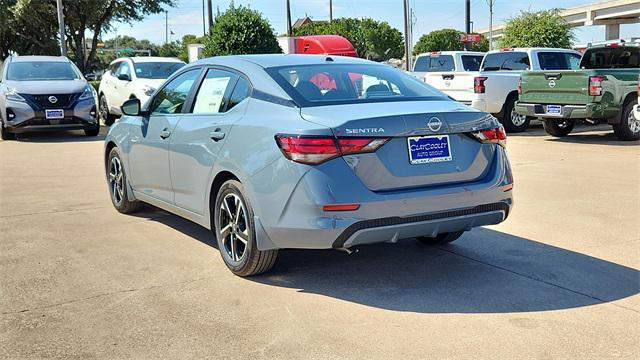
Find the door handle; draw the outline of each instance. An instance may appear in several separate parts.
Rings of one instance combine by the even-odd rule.
[[[167,138],[171,135],[171,131],[170,131],[166,128],[160,132],[160,136],[162,139],[166,139]]]
[[[210,132],[210,137],[213,141],[217,141],[216,142],[221,140],[224,139],[225,135],[225,133],[221,131],[221,129],[220,128],[216,128],[214,131]]]
[[[442,76],[443,80],[450,80],[454,79],[455,75],[453,74],[443,74]]]

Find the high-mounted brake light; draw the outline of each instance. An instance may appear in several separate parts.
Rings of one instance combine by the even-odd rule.
[[[480,131],[472,133],[474,137],[482,143],[493,143],[498,144],[504,147],[506,146],[506,139],[507,141],[506,133],[504,128],[501,124],[499,127],[491,129],[485,130]]]
[[[519,78],[518,83],[517,89],[518,95],[522,95],[522,78]]]
[[[501,52],[514,51],[514,49],[512,48],[504,48],[500,49]]]
[[[330,136],[314,136],[292,135],[276,135],[276,141],[285,156],[289,159],[296,162],[313,165],[318,164],[343,155],[374,152],[388,141],[388,138],[379,138],[343,137],[337,138]]]
[[[485,93],[486,89],[485,84],[486,79],[487,81],[487,77],[483,76],[476,76],[478,77],[474,77],[474,93]]]
[[[590,76],[589,79],[589,95],[592,96],[600,96],[602,93],[602,82],[607,79],[606,78],[605,76],[598,75],[596,76]]]

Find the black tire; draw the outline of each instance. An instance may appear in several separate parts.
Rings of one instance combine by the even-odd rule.
[[[118,148],[114,147],[110,152],[105,165],[107,181],[108,181],[110,197],[113,205],[118,212],[125,214],[134,212],[140,210],[143,206],[142,202],[135,200],[131,201],[128,194],[129,190],[127,184],[127,178],[124,166]],[[115,167],[111,167],[115,165],[113,158],[115,158],[120,165],[120,169],[116,171]],[[114,182],[119,183],[119,186],[114,186]],[[118,174],[121,174],[121,178],[117,179]]]
[[[98,135],[100,131],[100,126],[98,123],[96,126],[88,127],[84,129],[85,136],[94,137]]]
[[[257,248],[253,210],[250,201],[245,195],[244,186],[236,180],[228,180],[221,187],[216,197],[213,213],[215,226],[214,231],[222,258],[226,266],[236,275],[246,277],[263,273],[270,270],[274,265],[276,261],[278,249],[262,251]],[[226,235],[222,234],[223,222],[226,229]],[[223,210],[223,200],[226,204],[226,210]]]
[[[504,110],[503,115],[501,121],[506,131],[512,133],[517,133],[525,131],[529,126],[531,118],[526,116],[517,114],[515,111],[515,103],[518,98],[511,96],[507,101],[504,106]]]
[[[426,245],[440,245],[450,243],[460,238],[464,231],[457,231],[459,232],[443,233],[439,234],[435,237],[417,237],[418,241]]]
[[[556,137],[563,137],[568,135],[573,129],[575,124],[575,120],[571,119],[561,120],[552,120],[548,119],[543,121],[543,126],[545,131],[550,135]]]
[[[99,118],[102,123],[107,126],[111,126],[115,121],[116,117],[109,112],[109,107],[105,96],[101,95],[99,99]]]
[[[640,140],[640,119],[635,119],[633,112],[633,107],[637,104],[637,100],[634,99],[626,104],[622,112],[620,122],[617,124],[613,124],[614,133],[620,140],[627,141],[633,141]]]
[[[14,140],[16,139],[16,135],[8,130],[4,125],[4,123],[0,121],[0,137],[3,141],[6,140]]]

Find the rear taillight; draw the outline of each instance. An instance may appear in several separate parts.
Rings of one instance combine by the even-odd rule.
[[[519,77],[517,89],[518,95],[522,95],[522,79],[520,78]]]
[[[485,93],[486,88],[485,87],[485,82],[487,79],[487,77],[481,76],[477,76],[479,77],[474,77],[474,93]]]
[[[504,127],[500,126],[493,129],[484,130],[472,133],[474,137],[478,140],[483,143],[493,143],[498,144],[502,146],[506,146],[506,138],[507,140],[506,133]]]
[[[592,96],[600,96],[602,93],[602,81],[606,80],[605,76],[601,76],[599,75],[597,76],[590,76],[589,79],[589,95]]]
[[[326,136],[276,135],[276,141],[285,156],[289,159],[293,161],[305,164],[318,164],[342,155],[374,152],[388,141],[388,138],[338,138]]]

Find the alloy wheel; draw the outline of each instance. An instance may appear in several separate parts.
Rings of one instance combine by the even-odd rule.
[[[627,120],[629,128],[630,131],[635,134],[636,133],[640,132],[640,119],[636,119],[636,118],[633,113],[633,111],[632,111],[630,112],[629,112]]]
[[[103,95],[103,97],[100,98],[99,108],[99,112],[100,118],[106,124],[109,115],[108,110],[108,106],[106,102],[106,100]]]
[[[247,253],[247,246],[249,239],[248,224],[245,206],[241,198],[234,193],[230,193],[223,198],[219,214],[220,236],[223,247],[222,251],[226,258],[233,263],[239,263],[243,260]]]
[[[568,127],[570,123],[570,121],[568,120],[562,120],[557,122],[558,127],[564,129]]]
[[[124,200],[123,179],[123,172],[121,162],[117,156],[111,159],[109,166],[109,170],[108,179],[111,191],[112,198],[116,206],[120,206]]]
[[[526,121],[526,115],[522,115],[518,114],[515,110],[515,108],[514,107],[511,111],[511,116],[510,116],[512,124],[515,126],[519,127],[523,125]]]

